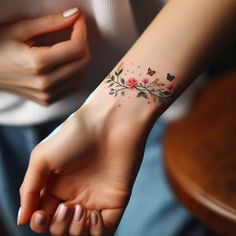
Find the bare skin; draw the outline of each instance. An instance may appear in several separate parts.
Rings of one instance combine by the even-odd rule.
[[[27,172],[20,191],[22,209],[18,219],[19,225],[30,224],[32,229],[37,232],[50,231],[52,235],[84,235],[84,232],[89,231],[90,235],[101,235],[112,234],[115,230],[126,207],[142,158],[146,140],[153,123],[194,78],[211,62],[215,55],[221,51],[220,44],[229,45],[235,38],[235,28],[236,2],[216,0],[212,2],[201,0],[194,1],[182,0],[172,0],[167,4],[141,37],[115,68],[90,96],[82,107],[53,134],[37,146],[32,154]],[[86,214],[86,218],[80,226],[77,232],[69,232],[76,227],[72,218],[77,204],[85,208],[87,212],[94,212],[99,220],[97,224],[92,224],[92,214]],[[71,209],[68,217],[61,228],[56,227],[62,222],[57,217],[57,209],[61,202]],[[161,94],[159,83],[164,85],[166,92],[171,84],[179,88],[177,93],[163,94],[168,97],[164,101],[158,99]],[[45,224],[39,225],[35,220],[36,214],[42,214],[45,218]],[[111,75],[118,73],[120,64],[124,66],[119,78],[111,79]],[[119,91],[115,96],[114,90],[125,87],[125,95]],[[156,78],[160,79],[153,88],[150,84]],[[157,97],[153,100],[151,93],[155,93]]]
[[[77,11],[74,15],[65,17],[61,14],[53,15],[6,25],[0,27],[0,89],[23,96],[43,105],[48,105],[62,97],[77,91],[81,85],[81,78],[83,70],[90,60],[90,54],[87,37],[87,31],[84,18]],[[74,28],[70,39],[66,41],[55,44],[51,46],[45,46],[39,47],[34,45],[37,40],[37,36],[63,30],[72,26]]]
[[[123,213],[131,193],[132,185],[136,176],[137,171],[142,159],[145,144],[146,130],[144,127],[142,117],[132,122],[127,118],[127,122],[119,122],[117,115],[120,111],[119,107],[114,108],[112,104],[105,108],[97,117],[94,112],[98,104],[90,100],[69,119],[65,121],[56,133],[41,143],[34,151],[29,165],[36,167],[38,173],[42,167],[43,175],[37,176],[30,172],[26,176],[25,185],[36,183],[40,184],[40,189],[44,187],[44,198],[46,203],[41,204],[40,209],[44,209],[49,216],[54,214],[55,209],[61,201],[65,202],[71,206],[78,204],[78,203],[89,211],[95,211],[100,212],[107,230],[113,231],[115,226],[117,225]],[[28,194],[24,201],[32,202],[32,207],[36,207],[41,201],[37,196],[37,189]],[[57,233],[59,223],[55,220],[50,227],[50,232],[54,235],[61,235]],[[43,232],[42,227],[38,227],[33,223],[34,215],[31,222],[31,227],[38,232]],[[29,221],[32,212],[24,209],[26,216]],[[49,197],[53,202],[49,210],[47,202]],[[24,185],[21,189],[21,193],[24,194]],[[126,131],[130,129],[135,131],[131,133]],[[132,141],[127,145],[127,139]],[[63,147],[68,146],[69,150]],[[44,172],[47,167],[47,173]],[[99,122],[100,126],[96,127]],[[47,181],[46,186],[43,185]]]

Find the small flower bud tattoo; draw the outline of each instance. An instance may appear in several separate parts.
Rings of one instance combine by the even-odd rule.
[[[132,90],[137,92],[136,97],[139,98],[143,98],[149,100],[148,103],[149,105],[151,100],[155,102],[158,101],[162,103],[166,102],[174,98],[177,92],[178,88],[177,84],[171,81],[175,81],[175,76],[169,73],[167,73],[165,80],[160,80],[158,76],[156,71],[149,67],[145,73],[142,71],[137,71],[137,76],[133,75],[129,76],[130,69],[124,70],[123,64],[120,64],[115,70],[115,71],[111,73],[107,76],[105,81],[108,85],[109,90],[110,88],[109,94],[112,96],[117,97],[118,95],[125,96],[128,91]],[[137,66],[138,70],[140,70],[140,66]]]

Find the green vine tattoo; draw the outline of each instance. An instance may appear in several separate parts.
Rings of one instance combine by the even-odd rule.
[[[147,72],[143,78],[142,73],[139,74],[139,78],[131,76],[127,79],[123,78],[128,74],[124,72],[124,69],[122,63],[114,72],[108,75],[106,79],[106,84],[107,82],[110,89],[109,94],[115,97],[119,95],[125,96],[126,92],[131,89],[137,91],[137,97],[141,97],[149,100],[158,101],[162,103],[166,102],[175,97],[173,96],[177,93],[178,87],[172,82],[176,77],[167,72],[166,80],[169,82],[166,84],[160,81],[160,79],[155,76],[157,72],[148,67]],[[140,81],[141,76],[141,83]]]

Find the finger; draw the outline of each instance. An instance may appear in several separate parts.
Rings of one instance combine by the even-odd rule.
[[[118,209],[108,209],[102,210],[102,214],[101,212],[102,217],[105,227],[105,235],[113,235],[119,223],[124,212],[124,209],[122,208]]]
[[[49,227],[50,219],[49,215],[44,211],[42,210],[37,210],[33,215],[31,219],[30,226],[30,227],[34,232],[38,233],[42,233],[47,232]]]
[[[65,41],[52,45],[54,46],[48,47],[32,47],[31,50],[32,54],[34,58],[35,67],[38,68],[39,71],[43,71],[48,70],[52,67],[58,65],[66,63],[69,61],[76,60],[84,56],[85,55],[88,48],[87,37],[86,23],[85,22],[84,17],[81,16],[77,21],[74,26],[74,28],[70,40]]]
[[[11,86],[1,85],[0,83],[0,89],[26,98],[27,99],[31,100],[41,105],[46,106],[67,96],[71,95],[79,90],[82,81],[79,79],[80,75],[68,80],[61,81],[61,83],[57,84],[57,86],[50,91],[41,91],[34,89],[15,86]]]
[[[2,90],[10,93],[15,94],[19,96],[37,103],[41,105],[45,106],[51,103],[52,100],[54,101],[57,98],[52,99],[51,97],[51,95],[45,92],[41,92],[34,89],[24,88],[16,87],[12,86],[0,85],[0,90]]]
[[[45,184],[47,179],[49,175],[49,171],[45,161],[44,162],[44,157],[42,152],[39,148],[39,146],[34,149],[34,150],[31,155],[31,156],[28,168],[23,182],[20,189],[21,208],[20,213],[18,216],[18,225],[22,225],[27,224],[29,223],[32,215],[38,208],[40,201],[40,193]]]
[[[62,14],[56,14],[42,17],[34,19],[21,21],[17,23],[14,24],[12,28],[12,32],[18,40],[23,41],[29,40],[30,38],[44,34],[46,34],[52,32],[60,31],[65,29],[72,25],[78,18],[79,17],[79,13],[77,8],[73,8],[75,9],[70,9],[71,13],[72,14],[65,14],[66,12]]]
[[[79,82],[75,83],[75,79],[77,80],[77,78],[76,78],[72,80],[71,80],[66,84],[64,85],[55,92],[54,93],[46,92],[41,92],[33,89],[23,88],[13,87],[1,86],[0,84],[0,90],[1,90],[15,94],[37,103],[43,106],[47,106],[57,101],[70,95],[71,95],[79,90],[80,86]]]
[[[74,209],[74,213],[72,221],[69,228],[69,235],[72,236],[80,236],[85,234],[86,230],[86,217],[87,213],[86,208],[82,207],[81,205],[77,204]]]
[[[69,204],[65,203],[59,205],[54,216],[53,217],[50,225],[49,230],[52,235],[63,236],[66,234],[67,234],[72,217],[73,213],[73,209]]]
[[[49,193],[44,191],[44,192],[41,197],[39,208],[40,209],[46,212],[49,217],[52,218],[56,211],[56,210],[61,202],[61,200],[56,197],[55,197]]]
[[[49,99],[45,101],[44,100],[44,105],[53,104],[53,103],[65,98],[74,94],[74,93],[78,93],[78,92],[81,87],[81,81],[80,81],[76,78],[74,78],[67,82],[66,80],[65,85],[60,91],[59,91],[56,93]]]
[[[55,212],[57,208],[60,203],[60,200],[57,198],[47,193],[44,193],[41,197],[41,199],[39,209],[41,210],[36,211],[33,215],[31,219],[30,226],[32,230],[38,233],[40,233],[47,232],[49,229],[49,223],[55,213]]]
[[[79,76],[88,64],[90,59],[88,54],[87,56],[79,60],[69,63],[66,65],[55,69],[55,70],[48,74],[43,76],[44,82],[44,83],[41,81],[40,87],[38,87],[40,90],[45,91],[52,89],[55,89],[55,86],[59,85],[60,87],[59,83],[60,83],[67,80],[73,80],[71,79],[74,75],[76,79],[73,81],[78,81],[78,83],[81,79]]]
[[[103,220],[100,212],[96,211],[92,211],[90,214],[90,235],[93,236],[103,236],[104,234],[104,229]]]
[[[90,55],[88,53],[85,57],[79,60],[71,62],[65,65],[60,66],[51,71],[50,73],[42,75],[28,75],[20,78],[14,79],[8,80],[10,79],[1,79],[0,82],[0,86],[4,86],[10,88],[18,87],[21,88],[30,88],[35,89],[41,91],[46,91],[53,86],[54,86],[59,82],[69,78],[73,76],[74,75],[78,74],[78,72],[84,69],[87,64],[88,64],[90,59]]]
[[[77,42],[82,45],[84,45],[87,41],[88,40],[87,35],[87,27],[86,23],[85,18],[82,14],[80,17],[75,23],[73,27],[73,30],[71,36],[71,40],[75,42]]]

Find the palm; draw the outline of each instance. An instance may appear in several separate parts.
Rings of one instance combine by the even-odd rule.
[[[114,180],[109,181],[109,176],[105,173],[96,173],[93,175],[89,176],[85,173],[90,173],[91,168],[85,168],[81,172],[81,168],[77,168],[69,173],[58,176],[59,175],[54,175],[50,180],[49,188],[48,192],[59,199],[74,204],[79,203],[83,205],[88,209],[103,211],[101,212],[109,211],[109,218],[104,217],[104,222],[106,226],[110,228],[114,228],[126,205],[129,195],[129,191],[119,186],[116,186],[116,182]]]
[[[107,135],[103,137],[100,133],[98,141],[95,132],[90,132],[83,119],[79,119],[79,123],[77,116],[75,124],[73,119],[69,119],[63,126],[60,131],[47,141],[47,153],[50,158],[50,163],[55,163],[51,168],[52,173],[48,180],[46,190],[52,195],[60,200],[75,204],[79,203],[83,205],[88,209],[101,211],[106,228],[114,229],[120,219],[125,208],[131,192],[131,187],[137,172],[136,163],[140,162],[140,158],[136,157],[136,161],[133,160],[132,156],[141,154],[135,146],[126,144],[130,137],[125,134],[122,138],[122,128],[118,127],[112,130],[112,136],[105,126],[99,131]]]

